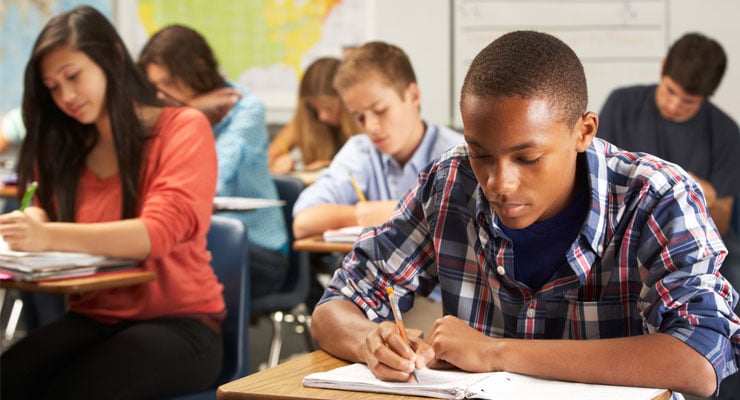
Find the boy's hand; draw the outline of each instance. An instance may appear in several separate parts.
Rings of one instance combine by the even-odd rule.
[[[407,345],[399,333],[397,326],[393,322],[383,321],[366,338],[363,351],[365,363],[375,376],[382,380],[389,381],[399,381],[403,382],[413,380],[412,371],[416,368],[424,368],[428,360],[434,359],[434,354],[430,346],[417,337],[409,336],[411,347]]]
[[[443,369],[453,366],[469,372],[489,372],[497,370],[496,359],[490,355],[494,353],[490,350],[496,343],[497,339],[491,338],[476,330],[460,319],[451,315],[447,315],[437,320],[434,324],[426,341],[432,348],[436,359],[428,363],[429,368]]]

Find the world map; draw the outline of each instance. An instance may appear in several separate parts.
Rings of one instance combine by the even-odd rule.
[[[117,0],[0,0],[0,94],[0,113],[18,106],[22,98],[23,72],[35,38],[49,18],[82,3],[91,5],[113,20],[135,57],[150,35],[167,25],[176,23],[190,26],[203,35],[213,49],[225,76],[255,92],[265,103],[268,108],[291,108],[295,105],[297,89],[303,70],[315,59],[322,56],[341,56],[344,49],[356,46],[368,40],[368,17],[371,2],[364,0],[254,0],[244,1],[222,0]]]

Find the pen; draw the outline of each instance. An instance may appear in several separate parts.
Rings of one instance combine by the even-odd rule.
[[[367,200],[366,199],[359,186],[356,180],[352,174],[353,173],[349,172],[349,176],[352,184],[361,202],[365,202]]]
[[[27,188],[21,201],[19,209],[22,213],[25,209],[25,208],[29,206],[33,197],[38,186],[38,183],[34,180]]]
[[[393,288],[389,286],[386,290],[393,315],[401,336],[406,343],[406,344],[410,346],[408,339],[406,335],[405,330],[401,316],[397,306],[394,294]],[[417,383],[419,382],[416,366],[412,373]]]

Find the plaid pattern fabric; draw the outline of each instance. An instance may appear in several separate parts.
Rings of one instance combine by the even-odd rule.
[[[371,320],[393,319],[384,294],[390,284],[401,297],[401,307],[410,308],[415,294],[427,296],[437,284],[441,286],[444,313],[455,315],[488,336],[530,339],[587,339],[621,337],[662,331],[685,342],[709,358],[721,378],[734,372],[740,352],[740,320],[731,312],[738,295],[717,271],[728,252],[708,215],[699,187],[680,167],[645,154],[625,152],[597,138],[585,154],[590,194],[590,209],[583,228],[567,254],[567,261],[537,293],[514,279],[513,248],[501,230],[473,174],[464,145],[451,150],[419,177],[418,185],[399,204],[391,220],[381,227],[367,228],[330,282],[322,302],[338,298],[351,299]]]

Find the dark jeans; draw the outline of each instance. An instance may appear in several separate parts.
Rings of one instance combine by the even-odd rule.
[[[0,357],[1,373],[1,396],[2,400],[26,399],[151,399],[198,391],[208,388],[219,374],[222,361],[222,338],[210,328],[194,319],[180,318],[164,318],[141,321],[129,321],[111,325],[102,324],[81,315],[70,313],[61,319],[32,332],[10,348]]]
[[[280,288],[285,280],[286,275],[288,268],[289,258],[282,253],[266,249],[260,246],[250,245],[249,250],[250,276],[250,298],[258,298],[264,296]]]

